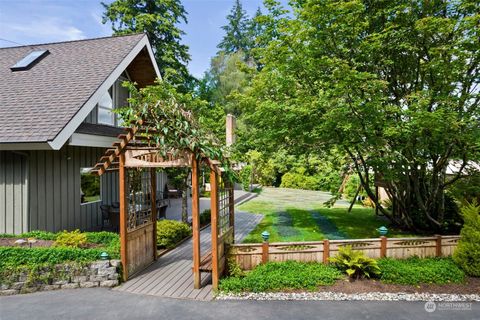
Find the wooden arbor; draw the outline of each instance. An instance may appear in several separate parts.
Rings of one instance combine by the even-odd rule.
[[[192,173],[192,220],[193,242],[193,266],[194,288],[201,288],[201,271],[211,272],[213,289],[217,289],[219,279],[225,270],[226,262],[226,247],[234,241],[234,203],[233,188],[222,176],[222,172],[216,161],[203,157],[191,150],[172,150],[165,156],[160,155],[160,148],[153,140],[151,134],[156,130],[143,121],[138,121],[138,125],[125,129],[127,133],[118,136],[119,142],[114,143],[112,148],[108,149],[93,169],[93,173],[100,175],[113,171],[119,171],[120,227],[121,249],[121,259],[123,267],[123,277],[125,281],[157,260],[156,239],[157,204],[156,168],[191,167]],[[200,250],[199,173],[201,164],[207,165],[210,170],[211,196],[211,226],[212,250],[202,256]]]

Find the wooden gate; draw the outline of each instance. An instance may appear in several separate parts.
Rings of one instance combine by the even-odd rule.
[[[120,183],[120,226],[121,248],[121,256],[123,268],[123,278],[126,280],[145,268],[157,259],[156,240],[156,223],[157,219],[156,196],[157,192],[156,187],[156,168],[131,168],[125,167],[125,156],[121,154],[120,159],[119,173]]]
[[[212,170],[210,179],[211,185],[211,209],[212,265],[212,288],[218,289],[219,280],[225,271],[227,263],[227,254],[229,245],[234,242],[234,202],[233,185],[219,175],[216,171]]]

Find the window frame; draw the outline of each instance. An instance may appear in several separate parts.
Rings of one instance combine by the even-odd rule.
[[[94,201],[86,202],[82,202],[82,191],[83,193],[81,182],[82,184],[82,170],[88,170],[89,172],[89,174],[93,175],[94,174],[90,172],[95,168],[91,167],[83,167],[81,166],[79,170],[80,178],[80,186],[79,190],[80,194],[80,204],[81,206],[85,205],[101,203],[102,201],[102,184],[103,186],[102,180],[100,176],[97,176],[99,180],[99,199]]]

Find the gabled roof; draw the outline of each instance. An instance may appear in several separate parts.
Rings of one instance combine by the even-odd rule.
[[[131,35],[65,42],[5,48],[0,48],[0,150],[7,144],[46,145],[52,149],[60,149],[93,108],[103,94],[129,65],[137,58],[139,64],[145,65],[145,60],[149,62],[150,78],[160,77],[147,36],[143,34]],[[27,71],[12,71],[10,68],[31,52],[37,50],[48,50],[49,54]]]

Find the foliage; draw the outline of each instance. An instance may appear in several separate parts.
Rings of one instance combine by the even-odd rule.
[[[272,151],[284,148],[291,154],[319,154],[335,146],[348,155],[365,191],[382,213],[395,224],[413,230],[442,232],[445,219],[445,189],[460,177],[469,160],[478,160],[479,114],[479,91],[474,89],[480,82],[478,25],[479,13],[478,1],[462,0],[451,2],[418,2],[390,0],[379,2],[356,0],[352,1],[324,0],[292,1],[295,10],[288,17],[279,17],[271,12],[267,15],[275,21],[275,36],[261,52],[263,68],[255,74],[250,87],[237,97],[245,126],[243,134],[252,146]],[[373,172],[381,173],[386,184],[386,190],[395,200],[396,205],[392,213],[379,204],[371,187]],[[460,164],[460,173],[446,180],[446,167],[454,159]]]
[[[229,256],[227,260],[227,268],[228,274],[230,277],[234,277],[239,278],[245,276],[245,272],[242,270],[240,266],[236,260],[234,256]]]
[[[185,33],[177,26],[182,22],[187,22],[186,12],[180,0],[116,0],[110,3],[102,3],[105,10],[102,23],[110,22],[115,35],[119,35],[144,32],[148,35],[149,40],[154,50],[154,55],[163,77],[174,83],[181,84],[192,80],[186,65],[190,59],[187,46],[181,43],[181,38]]]
[[[281,183],[280,187],[285,188],[289,188],[311,190],[321,190],[320,180],[320,176],[310,176],[306,175],[306,169],[301,167],[286,173],[282,176]]]
[[[205,209],[200,215],[200,225],[203,226],[209,224],[211,220],[211,210],[209,209]]]
[[[460,203],[463,203],[477,201],[477,203],[480,203],[480,171],[469,171],[468,175],[457,181],[448,188],[448,192],[454,199]]]
[[[222,26],[222,29],[226,32],[222,40],[218,46],[223,52],[230,53],[234,53],[240,51],[247,52],[251,45],[251,41],[249,33],[248,35],[249,22],[248,17],[245,11],[242,7],[240,0],[236,0],[230,12],[227,16],[228,25]]]
[[[90,173],[83,173],[81,176],[81,189],[84,194],[85,197],[89,197],[96,196],[100,193],[100,177]]]
[[[381,273],[376,260],[372,258],[367,257],[362,251],[352,250],[352,246],[345,246],[339,248],[338,254],[334,257],[329,258],[330,262],[334,264],[336,268],[346,273],[349,277],[357,279],[365,277],[368,278],[373,278],[378,277]]]
[[[246,165],[246,166],[242,168],[239,174],[241,184],[244,191],[250,191],[250,188],[252,180],[252,166],[250,165]]]
[[[271,262],[264,264],[258,266],[243,277],[233,277],[222,279],[219,285],[220,291],[235,292],[247,291],[254,292],[260,292],[301,289],[314,290],[321,286],[334,284],[341,276],[340,272],[333,267],[318,263],[303,263],[291,261],[285,262]]]
[[[32,231],[19,235],[0,235],[0,238],[6,237],[25,238],[34,238],[40,240],[54,240],[59,238],[63,246],[46,247],[35,247],[31,248],[25,247],[0,247],[0,278],[18,272],[27,272],[29,275],[29,279],[37,279],[36,274],[45,268],[53,269],[51,267],[57,264],[70,264],[72,268],[76,267],[80,267],[84,264],[93,261],[98,260],[102,252],[107,252],[112,259],[120,259],[120,243],[118,234],[107,232],[88,232],[84,233],[74,232],[70,233],[66,232],[56,233],[41,231]],[[99,247],[89,248],[80,248],[75,245],[84,242],[86,236],[85,244],[97,244]]]
[[[454,261],[468,274],[472,276],[480,277],[480,207],[475,201],[474,203],[465,205],[461,210],[464,221],[463,227],[460,233],[460,239],[453,255]]]
[[[80,248],[85,246],[87,242],[87,237],[85,233],[81,233],[79,229],[69,232],[68,231],[64,231],[58,234],[54,245],[57,247],[67,247]]]
[[[222,145],[217,139],[198,123],[194,116],[195,111],[202,108],[204,102],[188,94],[183,94],[179,92],[171,85],[165,82],[159,82],[158,84],[138,89],[131,83],[125,83],[129,88],[131,96],[129,100],[130,106],[119,110],[123,120],[126,126],[134,126],[148,118],[148,122],[144,125],[148,130],[148,135],[158,149],[161,157],[176,156],[186,151],[195,154],[198,159],[207,158],[220,161],[224,167],[229,178],[233,178],[228,161],[224,156]]]
[[[173,220],[161,220],[157,222],[157,246],[168,249],[173,248],[182,240],[192,234],[191,227],[187,224],[179,221]]]
[[[381,282],[406,285],[435,284],[460,283],[464,282],[465,276],[464,272],[455,264],[451,258],[422,258],[414,257],[403,260],[399,260],[388,258],[378,260],[378,264],[381,270]]]

